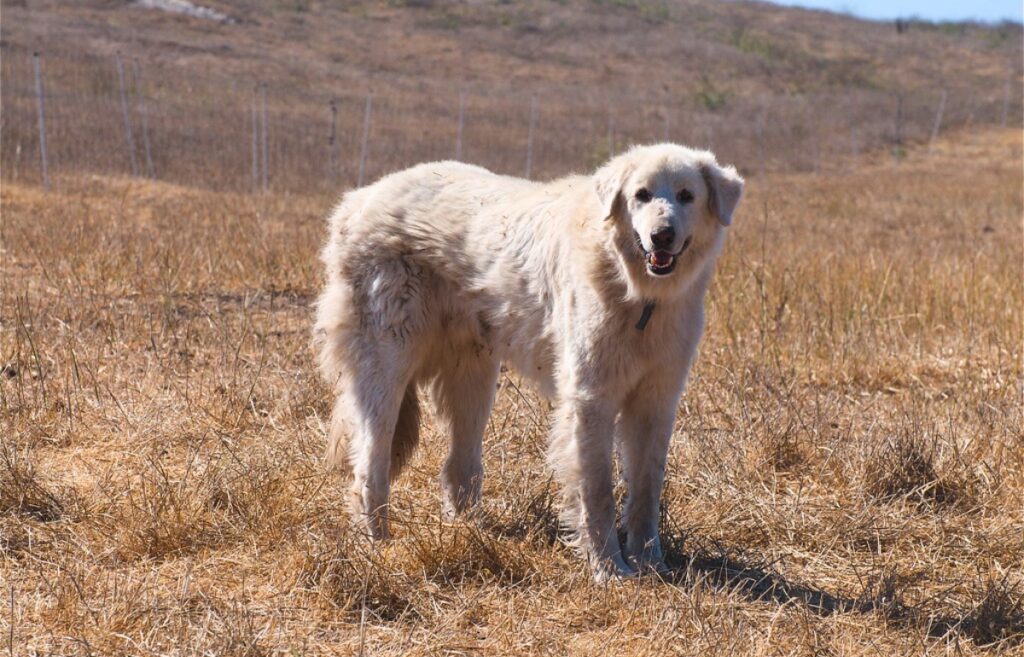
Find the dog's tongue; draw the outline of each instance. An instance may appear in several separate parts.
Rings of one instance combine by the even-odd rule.
[[[665,267],[671,264],[672,260],[672,254],[664,251],[654,251],[649,256],[649,263],[657,267]]]

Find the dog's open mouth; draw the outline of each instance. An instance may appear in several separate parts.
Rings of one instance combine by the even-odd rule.
[[[637,234],[636,239],[637,245],[643,253],[649,273],[655,276],[665,276],[672,273],[677,263],[678,258],[690,245],[692,240],[691,236],[687,238],[680,249],[676,254],[669,251],[656,249],[651,251],[646,251],[643,247],[642,242]]]
[[[654,250],[646,254],[647,267],[649,272],[657,276],[662,276],[670,274],[675,269],[677,255],[664,251]]]

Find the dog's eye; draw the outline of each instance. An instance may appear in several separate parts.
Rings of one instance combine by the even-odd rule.
[[[694,200],[694,196],[688,189],[683,189],[678,192],[676,197],[679,203],[684,204],[690,203]]]
[[[645,188],[640,188],[635,194],[635,198],[642,203],[649,202],[652,198],[651,193]]]

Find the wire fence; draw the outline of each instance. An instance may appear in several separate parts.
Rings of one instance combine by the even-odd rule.
[[[833,167],[836,162],[870,149],[888,148],[898,157],[905,144],[928,142],[949,128],[1021,121],[1021,100],[1017,78],[986,95],[951,87],[898,92],[855,88],[805,93],[686,99],[611,97],[588,92],[501,94],[468,88],[388,89],[307,89],[297,92],[257,79],[240,79],[215,72],[186,72],[139,59],[86,53],[32,53],[5,48],[0,63],[0,175],[7,180],[46,184],[63,174],[84,172],[143,176],[172,182],[233,191],[334,194],[340,189],[366,183],[390,171],[424,161],[457,158],[500,172],[540,179],[588,169],[631,144],[668,140],[714,149],[721,160],[734,163],[749,175],[775,169],[802,171]]]

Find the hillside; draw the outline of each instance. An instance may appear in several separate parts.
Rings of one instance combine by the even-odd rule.
[[[691,2],[676,0],[584,0],[500,2],[462,2],[447,0],[333,3],[309,0],[204,3],[237,21],[225,23],[176,15],[123,2],[94,1],[78,3],[5,2],[4,45],[10,49],[76,51],[110,55],[117,50],[205,76],[270,79],[278,89],[301,92],[318,85],[343,85],[360,89],[372,86],[417,90],[431,85],[479,87],[481,91],[628,95],[633,98],[689,101],[707,80],[736,95],[805,93],[829,89],[906,90],[947,88],[951,91],[992,89],[1000,92],[1008,74],[1019,74],[1020,25],[990,27],[915,23],[901,36],[892,25],[826,13],[747,2]]]
[[[374,92],[367,176],[422,159],[455,154],[460,93],[465,93],[464,158],[521,174],[531,130],[535,177],[588,166],[627,143],[667,138],[714,147],[750,173],[773,168],[818,169],[839,157],[929,139],[945,92],[941,128],[1020,121],[1021,27],[914,23],[902,35],[890,24],[760,3],[639,0],[476,2],[438,0],[338,3],[303,0],[255,3],[218,1],[204,4],[231,18],[228,22],[194,18],[124,2],[92,0],[85,2],[4,2],[2,28],[5,172],[27,169],[25,153],[34,153],[36,120],[30,52],[42,52],[44,86],[53,97],[73,102],[77,112],[58,99],[47,105],[64,144],[56,170],[128,171],[114,58],[118,51],[129,64],[127,75],[135,133],[140,133],[142,112],[155,136],[152,157],[168,179],[208,185],[229,170],[236,173],[222,184],[245,188],[249,182],[253,89],[261,84],[270,109],[271,183],[292,191],[322,180],[329,166],[340,181],[351,182],[358,172],[367,92]],[[336,140],[329,145],[329,99],[338,107]],[[211,145],[201,160],[194,150],[199,144]]]

